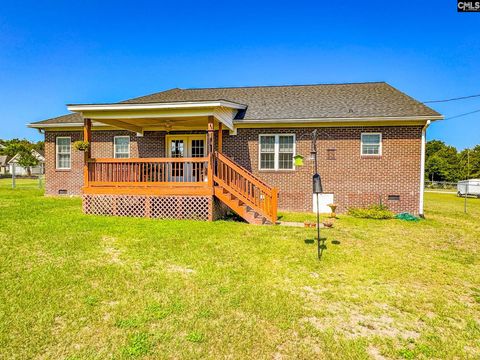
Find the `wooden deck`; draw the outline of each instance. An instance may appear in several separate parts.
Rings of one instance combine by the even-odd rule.
[[[204,197],[217,198],[249,222],[254,223],[275,223],[277,218],[278,190],[271,187],[226,156],[214,151],[211,156],[190,158],[134,158],[122,159],[100,158],[87,160],[84,172],[84,185],[83,194],[89,196],[165,196]]]

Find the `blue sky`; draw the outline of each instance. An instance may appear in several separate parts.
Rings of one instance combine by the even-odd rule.
[[[441,99],[480,93],[480,13],[456,13],[456,0],[446,0],[424,3],[409,1],[367,1],[313,2],[249,1],[234,2],[194,1],[37,1],[3,1],[0,10],[0,138],[25,137],[34,140],[43,138],[36,131],[25,127],[26,123],[67,113],[65,103],[112,102],[176,87],[200,87],[386,81],[421,101]],[[480,143],[480,113],[432,124],[427,137],[443,140],[461,149]],[[480,97],[468,100],[439,104],[432,106],[447,117],[480,109]]]

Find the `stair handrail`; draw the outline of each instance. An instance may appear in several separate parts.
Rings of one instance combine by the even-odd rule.
[[[263,209],[249,199],[247,195],[243,194],[240,194],[247,205],[257,210],[260,210],[260,213],[273,223],[277,221],[278,191],[278,189],[270,186],[246,169],[222,153],[214,152],[215,160],[219,160],[238,173],[264,193],[264,203],[267,203]],[[214,167],[214,178],[222,185],[232,186],[225,183],[224,179],[220,178],[218,172],[218,166],[217,161]],[[238,193],[240,189],[231,187]]]
[[[258,184],[255,184],[263,189],[264,191],[269,192],[271,191],[275,188],[267,184],[248,170],[234,161],[234,160],[227,156],[222,153],[215,152],[215,157],[218,158],[224,162],[228,163],[228,165],[240,172],[242,172],[251,179]]]

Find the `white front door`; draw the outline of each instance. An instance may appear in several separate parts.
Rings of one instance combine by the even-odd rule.
[[[168,157],[177,158],[189,158],[202,157],[206,156],[206,135],[166,135],[166,141],[167,153]],[[200,176],[202,174],[203,164],[187,162],[189,163],[173,163],[171,173],[171,181],[178,182],[192,182],[201,181]]]

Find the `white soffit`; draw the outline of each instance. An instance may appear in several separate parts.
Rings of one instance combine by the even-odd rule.
[[[228,128],[233,130],[233,121],[238,111],[246,108],[246,105],[236,103],[224,100],[216,101],[180,102],[166,103],[121,104],[91,104],[67,105],[68,110],[82,114],[86,118],[95,119],[100,122],[104,119],[114,119],[119,120],[124,119],[147,118],[166,118],[214,116]]]

